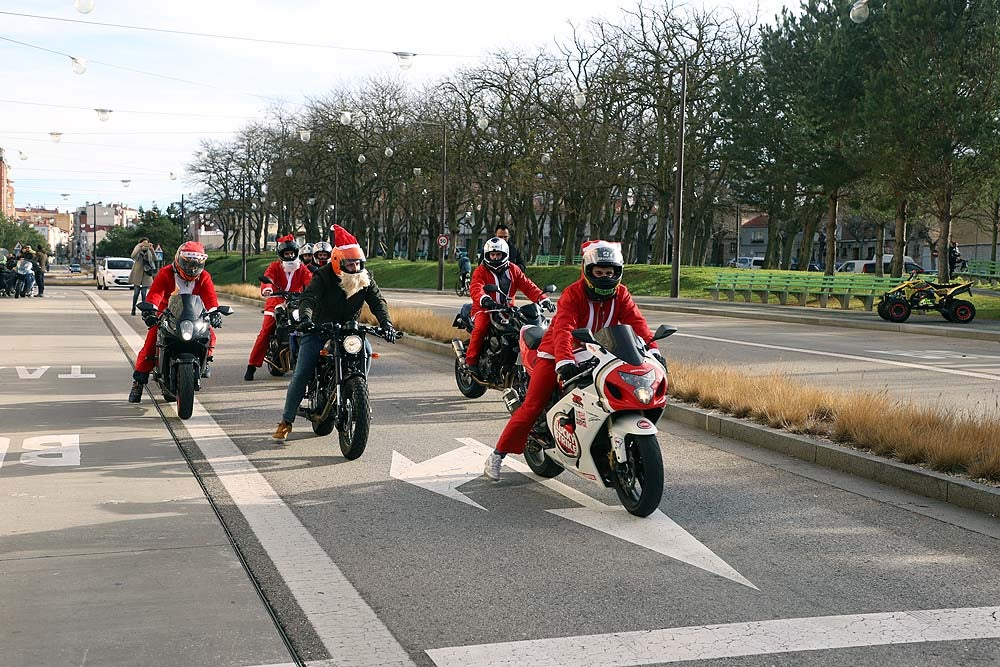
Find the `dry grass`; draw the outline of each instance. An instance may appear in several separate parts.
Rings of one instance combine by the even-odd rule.
[[[909,463],[923,465],[938,471],[963,474],[972,478],[1000,482],[1000,418],[955,414],[943,409],[894,400],[885,393],[860,392],[838,393],[795,382],[782,375],[752,376],[728,367],[670,362],[670,394],[680,400],[791,432],[826,437],[843,444]],[[445,343],[456,337],[467,341],[467,333],[451,327],[451,320],[435,315],[428,309],[397,307],[390,302],[390,310],[397,329]],[[242,285],[225,285],[218,288],[221,292],[258,297],[257,287]],[[372,321],[366,309],[362,318]]]

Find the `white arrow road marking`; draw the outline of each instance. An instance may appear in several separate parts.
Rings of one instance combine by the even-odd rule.
[[[16,369],[19,379],[40,379],[51,366],[42,366],[38,367],[33,371],[29,372],[28,368],[23,366],[17,366]]]
[[[2,469],[7,451],[11,441],[9,438],[4,437],[0,437],[0,469]]]
[[[538,477],[521,461],[508,457],[503,460],[506,466],[525,475],[561,495],[583,506],[579,508],[547,510],[553,514],[656,552],[751,588],[760,590],[671,519],[658,510],[646,518],[633,517],[624,508],[607,505],[557,480]],[[486,511],[483,507],[463,494],[458,487],[482,475],[483,460],[492,451],[490,447],[472,438],[455,438],[464,446],[418,464],[411,461],[397,451],[393,452],[390,476]]]
[[[489,665],[520,667],[620,667],[855,647],[1000,638],[999,607],[925,610],[773,620],[535,640],[435,649],[425,651],[438,667]]]
[[[71,365],[71,373],[67,374],[59,374],[58,379],[77,379],[96,378],[96,374],[86,373],[82,373],[82,366],[78,365]]]
[[[411,461],[397,451],[393,451],[390,472],[390,476],[467,504],[485,511],[483,507],[460,492],[456,488],[483,474],[483,454],[468,446],[453,450],[418,464]]]

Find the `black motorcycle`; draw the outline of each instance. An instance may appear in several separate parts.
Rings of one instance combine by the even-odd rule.
[[[475,377],[469,372],[465,362],[465,343],[455,338],[452,343],[456,357],[454,372],[459,391],[468,398],[477,398],[483,395],[488,388],[503,391],[514,385],[519,367],[516,363],[519,352],[519,336],[522,327],[531,325],[547,328],[548,322],[537,304],[529,303],[518,307],[511,305],[506,295],[499,291],[496,285],[488,284],[483,289],[499,302],[497,308],[480,310],[479,317],[490,316],[490,325],[478,359],[479,377]],[[471,315],[472,303],[463,305],[452,325],[470,333],[474,330]],[[555,291],[555,285],[546,285],[542,291],[547,293]]]
[[[200,296],[189,294],[176,294],[170,297],[167,307],[162,314],[157,314],[155,306],[145,301],[136,306],[143,314],[144,321],[150,326],[159,325],[157,336],[157,365],[153,371],[152,377],[158,384],[166,401],[175,402],[179,419],[188,419],[193,412],[194,393],[201,389],[201,381],[211,340],[211,330],[210,317]],[[234,311],[228,306],[219,306],[217,310],[221,315],[229,316]]]
[[[389,332],[353,321],[344,324],[326,323],[313,326],[309,332],[327,339],[322,349],[313,375],[308,381],[303,403],[297,412],[311,421],[314,433],[321,436],[329,435],[335,427],[338,431],[340,448],[344,456],[350,460],[359,458],[366,448],[371,416],[367,379],[371,356],[370,346],[365,340],[366,334],[394,340],[402,336],[402,332],[395,331]]]
[[[294,370],[298,349],[298,339],[301,335],[296,328],[298,321],[297,317],[300,292],[288,292],[276,289],[272,292],[271,297],[285,297],[285,303],[277,305],[274,309],[275,328],[269,339],[264,361],[267,365],[269,373],[273,376],[280,377]],[[265,276],[260,276],[260,282],[273,285],[271,279]]]

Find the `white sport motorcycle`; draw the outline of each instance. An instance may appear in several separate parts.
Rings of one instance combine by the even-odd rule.
[[[524,458],[534,473],[545,478],[555,477],[565,469],[604,487],[613,487],[626,511],[644,518],[658,508],[663,492],[663,467],[656,424],[666,405],[668,381],[666,372],[629,325],[615,325],[601,330],[595,335],[585,328],[574,330],[572,336],[584,346],[574,354],[582,372],[554,393],[552,402],[529,436]],[[521,331],[520,345],[523,381],[505,392],[504,400],[511,412],[518,408],[524,396],[544,330],[539,327],[526,327]],[[675,327],[660,324],[652,340],[662,339],[678,331]]]

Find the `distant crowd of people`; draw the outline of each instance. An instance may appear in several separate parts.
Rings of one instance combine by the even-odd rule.
[[[18,244],[12,253],[8,254],[4,261],[0,261],[0,296],[17,298],[44,297],[45,282],[44,278],[48,270],[48,257],[43,248],[34,249],[28,244],[22,245]]]

